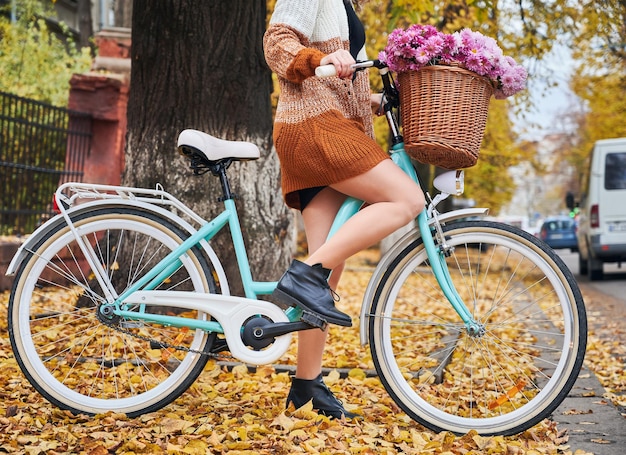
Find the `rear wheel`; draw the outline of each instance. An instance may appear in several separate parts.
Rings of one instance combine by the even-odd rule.
[[[32,385],[49,401],[72,412],[92,414],[113,411],[135,416],[161,408],[180,396],[195,380],[209,359],[206,355],[167,347],[173,345],[196,351],[209,350],[214,337],[202,331],[127,320],[117,317],[106,319],[99,309],[107,301],[107,297],[70,229],[65,223],[53,226],[44,239],[29,251],[16,276],[8,310],[9,334],[17,362]],[[165,219],[150,213],[124,207],[114,209],[99,209],[76,216],[73,222],[82,240],[91,247],[92,262],[101,265],[113,294],[118,295],[131,286],[159,261],[184,241],[188,234]],[[199,250],[193,249],[180,258],[180,266],[170,274],[157,289],[216,292],[209,264]],[[208,315],[195,311],[180,314],[193,319],[206,319]],[[172,314],[173,310],[165,307],[157,310],[164,314]]]
[[[447,430],[463,434],[473,429],[482,434],[515,434],[533,426],[548,416],[561,403],[576,380],[583,361],[586,343],[586,317],[582,297],[571,272],[554,252],[529,234],[508,225],[480,221],[456,223],[443,227],[447,242],[455,250],[446,260],[452,282],[475,319],[485,330],[480,333],[470,333],[443,294],[433,275],[423,243],[419,238],[401,251],[380,278],[369,313],[369,339],[373,360],[384,386],[400,407],[415,420],[436,431]]]

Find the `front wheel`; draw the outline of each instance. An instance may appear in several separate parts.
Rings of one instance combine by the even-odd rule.
[[[587,326],[583,299],[572,274],[559,257],[531,235],[508,225],[484,221],[451,223],[443,228],[447,243],[455,249],[446,260],[452,282],[475,320],[479,322],[484,331],[470,333],[442,292],[434,277],[421,237],[415,240],[399,252],[389,267],[382,271],[369,313],[369,341],[375,366],[384,386],[399,406],[413,419],[435,431],[448,430],[462,435],[473,429],[483,435],[516,434],[529,428],[550,415],[566,396],[578,376],[585,354]]]
[[[107,294],[119,295],[131,286],[164,257],[184,241],[188,234],[164,218],[132,208],[117,207],[92,210],[74,217],[72,221],[77,233],[90,250],[86,256],[66,223],[53,224],[44,239],[31,248],[18,271],[10,299],[8,311],[9,335],[17,362],[30,382],[46,399],[62,408],[77,413],[95,414],[113,411],[135,416],[161,408],[183,393],[203,370],[208,358],[195,352],[210,349],[213,337],[203,331],[159,325],[146,322],[103,317],[99,307],[107,301]],[[209,264],[199,250],[193,249],[180,258],[180,266],[171,272],[157,289],[202,292],[215,292],[215,286]],[[107,275],[101,278],[107,285],[106,293],[95,277],[99,272],[91,268],[87,256]],[[206,319],[208,315],[195,311],[177,315],[197,319]],[[164,307],[158,310],[164,314],[174,314],[172,309]],[[174,349],[173,344],[187,350]]]

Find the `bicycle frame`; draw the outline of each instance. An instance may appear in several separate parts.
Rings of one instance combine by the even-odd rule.
[[[116,315],[128,318],[148,319],[173,326],[190,326],[188,319],[172,316],[154,315],[150,316],[134,311],[124,311],[123,302],[129,303],[129,296],[138,291],[153,290],[176,269],[181,266],[180,257],[202,240],[210,241],[221,229],[228,225],[230,230],[246,298],[256,300],[258,296],[270,294],[276,286],[276,282],[260,282],[253,279],[235,204],[231,198],[224,201],[224,211],[203,226],[143,277],[116,299]],[[449,276],[444,257],[444,252],[437,248],[431,235],[422,235],[434,274],[445,295],[470,331],[479,330],[478,325],[456,291]],[[363,202],[349,197],[341,207],[331,228],[329,236],[333,235],[345,222],[359,210]],[[418,178],[409,157],[404,150],[404,145],[400,143],[392,147],[391,156],[393,161],[418,183]],[[218,323],[207,321],[198,321],[190,327],[222,333]],[[426,208],[417,218],[418,227],[422,234],[431,232]],[[289,321],[296,321],[300,316],[299,311],[290,308],[286,313]],[[171,291],[167,293],[171,299]],[[136,299],[131,299],[137,303]]]
[[[255,314],[270,314],[275,323],[292,323],[290,331],[287,327],[279,335],[303,329],[303,323],[296,324],[302,313],[298,308],[290,308],[284,312],[271,303],[259,300],[258,296],[271,294],[276,286],[276,281],[255,281],[252,275],[235,202],[227,197],[224,201],[224,210],[209,222],[192,213],[201,224],[198,230],[190,230],[190,236],[144,276],[120,295],[116,294],[105,278],[107,274],[97,260],[91,246],[81,239],[80,234],[73,225],[64,203],[59,204],[61,213],[93,269],[100,272],[96,278],[104,291],[107,301],[101,308],[102,312],[107,311],[128,320],[140,321],[145,320],[176,327],[186,327],[233,336],[239,339],[241,317],[233,316],[237,311],[249,317]],[[242,281],[245,297],[238,297],[222,294],[163,291],[155,290],[167,277],[182,265],[181,258],[194,246],[207,243],[226,226],[229,228]],[[436,245],[432,233],[436,228],[437,219],[429,216],[434,207],[422,211],[416,219],[433,272],[442,291],[465,325],[469,333],[478,333],[482,328],[475,320],[452,284],[445,261],[445,252],[441,245]],[[191,309],[210,314],[218,320],[198,319],[150,313],[147,309],[152,305],[171,305],[172,300],[176,301],[176,307]],[[390,151],[391,159],[419,185],[419,179],[399,135]],[[358,212],[364,202],[348,197],[341,207],[331,228],[329,236],[333,235],[347,220]],[[152,191],[133,188],[113,187],[101,185],[83,185],[93,189],[96,194],[99,189],[117,192],[119,199],[143,200],[134,194]],[[485,214],[484,208],[454,212],[442,218],[452,219],[464,216]],[[187,213],[192,211],[163,190],[154,190],[156,194],[173,201],[177,207],[183,206]],[[65,184],[56,191],[57,201],[64,201],[63,189],[77,184]],[[393,116],[386,115],[393,132],[398,131]],[[16,269],[19,262],[17,255],[9,269]],[[246,359],[254,362],[260,360],[255,357]],[[235,357],[242,353],[234,352]],[[242,360],[246,360],[245,353]]]

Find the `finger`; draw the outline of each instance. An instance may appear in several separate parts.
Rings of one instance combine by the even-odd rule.
[[[332,54],[335,59],[336,59],[338,68],[338,73],[340,77],[345,78],[351,76],[354,70],[350,67],[356,62],[348,51],[341,49]]]

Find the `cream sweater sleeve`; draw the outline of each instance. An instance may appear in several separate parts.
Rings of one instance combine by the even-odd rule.
[[[299,83],[306,78],[313,75],[314,67],[319,65],[319,61],[331,48],[336,49],[340,43],[349,41],[349,30],[343,0],[277,0],[274,12],[270,21],[270,25],[264,36],[264,49],[266,60],[271,69],[278,75],[295,83]]]

